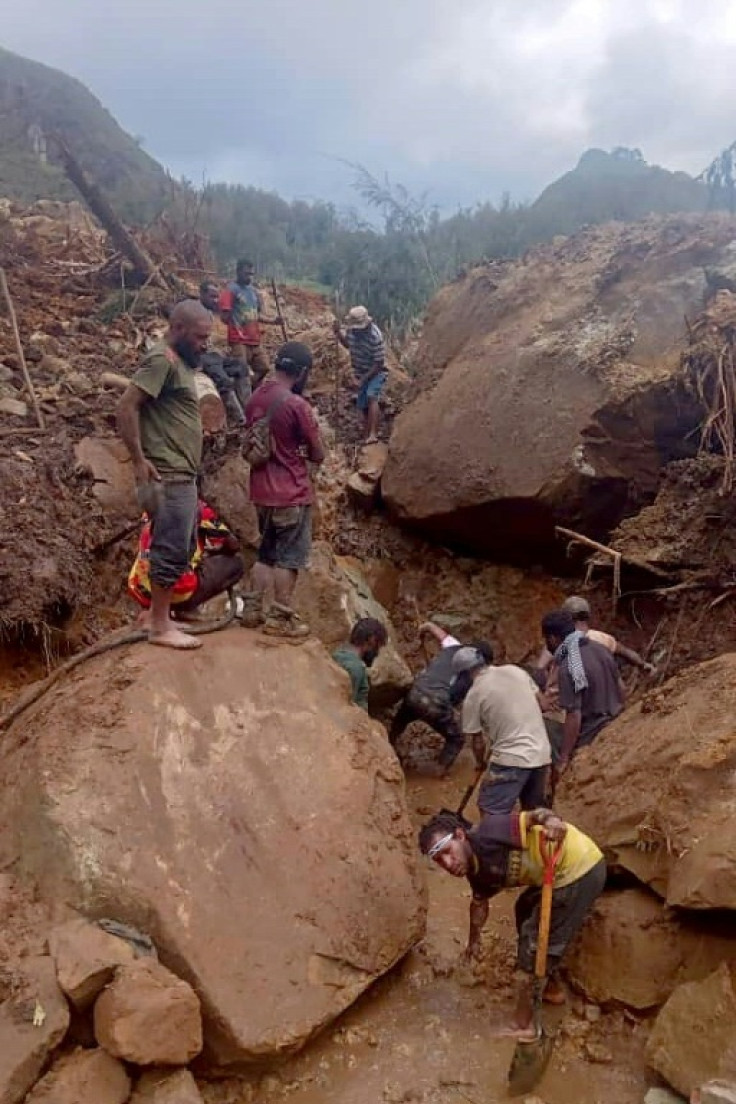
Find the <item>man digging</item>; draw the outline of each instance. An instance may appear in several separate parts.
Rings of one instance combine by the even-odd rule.
[[[546,975],[549,980],[543,997],[548,1003],[562,1004],[566,996],[557,975],[564,953],[577,934],[606,882],[606,864],[601,852],[593,840],[546,808],[519,814],[485,816],[479,825],[472,829],[454,813],[439,813],[419,831],[419,849],[452,877],[467,879],[472,892],[466,960],[477,958],[481,949],[481,934],[488,916],[489,899],[504,889],[526,887],[515,903],[515,917],[518,936],[517,965],[519,976],[516,1007],[511,1022],[498,1028],[496,1034],[526,1042],[535,1040],[533,1021],[533,980],[546,849],[560,847],[555,869]]]
[[[194,544],[198,500],[196,478],[202,452],[202,427],[194,377],[201,358],[208,346],[212,324],[210,313],[195,299],[178,303],[170,314],[169,330],[164,343],[156,346],[147,354],[120,401],[117,413],[118,431],[132,458],[139,503],[152,520],[150,555],[151,604],[149,627],[149,643],[189,651],[201,646],[201,641],[181,631],[171,617],[172,588],[188,568]]]

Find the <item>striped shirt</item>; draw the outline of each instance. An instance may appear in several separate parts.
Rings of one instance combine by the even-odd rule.
[[[383,338],[380,329],[372,322],[368,327],[361,329],[348,329],[346,336],[353,370],[356,376],[361,378],[379,366],[385,367],[385,354]]]

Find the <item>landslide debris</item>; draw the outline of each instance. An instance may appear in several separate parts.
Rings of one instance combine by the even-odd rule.
[[[494,264],[474,270],[464,279],[442,290],[430,307],[416,357],[415,398],[397,419],[383,481],[383,496],[397,517],[436,539],[477,552],[539,560],[549,554],[556,522],[595,536],[606,534],[620,519],[653,499],[663,464],[696,454],[702,407],[679,362],[686,318],[699,314],[714,276],[734,271],[733,219],[715,215],[652,217],[634,225],[612,224],[593,228],[534,250],[515,264]]]

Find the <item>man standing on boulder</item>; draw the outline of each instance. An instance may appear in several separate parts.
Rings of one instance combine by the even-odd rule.
[[[588,637],[576,628],[572,615],[565,609],[546,614],[542,621],[542,634],[558,669],[559,704],[565,715],[561,747],[557,751],[555,773],[558,777],[566,770],[577,748],[592,743],[604,727],[617,717],[624,709],[625,691],[616,663],[610,650]]]
[[[257,561],[251,575],[252,592],[243,595],[242,625],[252,628],[262,625],[265,633],[299,639],[309,635],[309,628],[291,606],[299,570],[308,567],[311,553],[313,491],[307,463],[321,464],[325,456],[315,415],[300,393],[312,363],[311,351],[300,342],[288,342],[280,348],[276,356],[274,376],[256,390],[246,407],[246,448],[248,433],[260,426],[270,441],[268,459],[250,471],[250,498],[257,507],[261,539]],[[275,598],[264,619],[264,596],[272,590]]]
[[[254,285],[255,267],[250,260],[238,260],[236,268],[236,277],[220,295],[219,306],[222,319],[227,324],[230,355],[240,360],[253,375],[253,386],[257,388],[268,372],[268,362],[261,345],[261,324],[278,324],[278,319],[263,319],[263,298]]]
[[[334,326],[337,338],[350,354],[352,369],[358,383],[357,407],[364,417],[365,444],[378,442],[379,408],[379,399],[387,378],[384,341],[381,331],[375,324],[364,306],[355,306],[347,314],[345,331],[336,319]]]
[[[456,675],[467,672],[473,682],[463,704],[462,729],[465,737],[470,736],[478,770],[488,769],[478,794],[478,807],[482,815],[511,813],[519,801],[523,811],[533,809],[545,804],[551,749],[540,707],[540,696],[537,686],[523,669],[514,665],[488,666],[485,657],[473,648],[462,648],[453,655],[452,666]]]
[[[200,647],[200,641],[182,632],[170,618],[172,589],[182,574],[188,569],[194,543],[198,501],[196,478],[201,458],[202,428],[194,377],[201,358],[208,346],[212,325],[208,311],[196,300],[187,300],[177,304],[171,313],[166,341],[147,354],[120,401],[117,412],[119,433],[131,456],[140,505],[152,519],[150,555],[151,607],[149,643],[185,650]]]

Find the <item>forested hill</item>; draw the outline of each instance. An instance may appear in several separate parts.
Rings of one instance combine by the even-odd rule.
[[[634,221],[649,214],[701,210],[709,206],[734,206],[733,149],[727,151],[701,179],[647,164],[638,149],[588,150],[575,168],[547,187],[533,204],[516,203],[509,197],[493,202],[481,196],[476,206],[443,216],[426,200],[411,196],[402,188],[355,166],[356,212],[339,211],[327,202],[290,201],[247,185],[212,182],[199,191],[183,180],[174,184],[163,169],[117,122],[82,83],[60,72],[0,49],[0,194],[30,202],[36,198],[73,198],[75,192],[55,163],[53,134],[59,134],[106,193],[124,220],[135,223],[147,222],[166,207],[170,226],[184,231],[195,229],[208,235],[221,270],[230,271],[237,256],[251,256],[264,276],[312,282],[339,292],[341,302],[365,302],[381,323],[402,331],[420,315],[434,291],[465,268],[487,259],[514,258],[535,244],[586,225],[610,220]]]
[[[162,167],[142,149],[82,83],[60,71],[0,49],[0,194],[28,202],[41,198],[62,199],[73,198],[75,193],[55,164],[52,136],[58,133],[65,139],[81,162],[105,189],[123,216],[132,222],[148,220],[166,201],[171,193],[171,183]]]

